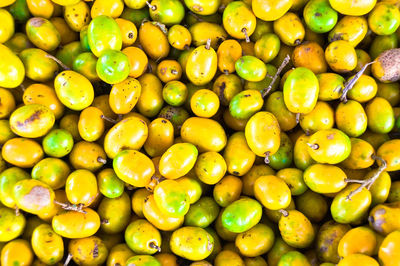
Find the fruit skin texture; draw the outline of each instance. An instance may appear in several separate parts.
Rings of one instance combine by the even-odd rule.
[[[201,228],[188,226],[180,228],[173,232],[170,241],[170,245],[172,252],[179,256],[183,257],[190,260],[200,260],[204,259],[210,255],[214,247],[214,240],[212,236],[205,230]]]
[[[282,1],[278,0],[266,0],[268,1],[260,0],[255,0],[251,2],[252,4],[252,9],[256,17],[266,21],[273,21],[280,18],[281,17],[289,10],[292,5],[294,1],[292,0],[286,0]]]
[[[90,48],[94,55],[99,57],[106,51],[111,49],[117,51],[121,50],[122,46],[122,39],[121,32],[117,24],[114,19],[108,16],[102,15],[93,19],[90,23],[88,27],[88,40]]]
[[[378,256],[383,265],[395,265],[399,263],[400,261],[400,231],[394,231],[385,237],[379,249],[379,250]]]
[[[291,199],[291,193],[289,188],[285,182],[281,179],[273,175],[266,176],[262,176],[257,179],[254,184],[254,190],[255,196],[267,209],[274,210],[284,209],[289,206]]]
[[[21,84],[25,76],[25,68],[20,58],[15,55],[9,48],[2,44],[0,44],[0,86],[6,88],[15,88]]]
[[[287,107],[291,112],[295,113],[299,113],[306,114],[311,112],[314,108],[317,102],[319,90],[319,85],[318,81],[316,77],[312,71],[308,69],[303,67],[299,67],[292,71],[287,78],[285,82],[283,91],[284,95],[284,100]]]
[[[298,248],[303,248],[307,247],[311,244],[314,239],[315,235],[314,230],[311,223],[305,215],[300,212],[296,210],[289,210],[285,212],[287,213],[283,213],[279,221],[279,230],[284,241],[293,247]]]
[[[376,3],[376,0],[368,0],[355,2],[351,2],[346,0],[329,0],[330,5],[341,14],[355,16],[361,16],[366,14],[372,10]]]

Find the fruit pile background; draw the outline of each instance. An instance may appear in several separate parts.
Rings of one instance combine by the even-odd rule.
[[[175,266],[309,266],[400,266],[400,16],[400,0],[22,0],[0,0],[0,266],[49,265]]]

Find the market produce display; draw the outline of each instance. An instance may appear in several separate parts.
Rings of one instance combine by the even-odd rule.
[[[0,0],[0,266],[53,265],[162,266],[379,266],[400,266],[400,0],[26,0]]]

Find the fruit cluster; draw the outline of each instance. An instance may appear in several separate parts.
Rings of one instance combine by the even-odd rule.
[[[315,266],[400,266],[400,67],[400,0],[140,0],[0,0],[0,266],[45,265],[170,266],[180,265],[201,266]]]

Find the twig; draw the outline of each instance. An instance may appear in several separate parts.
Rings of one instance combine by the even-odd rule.
[[[264,98],[271,90],[278,77],[284,68],[289,62],[290,61],[290,57],[288,54],[284,59],[280,66],[279,67],[277,71],[273,77],[271,82],[267,88],[263,90],[262,97]]]

